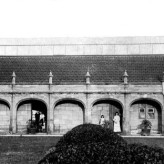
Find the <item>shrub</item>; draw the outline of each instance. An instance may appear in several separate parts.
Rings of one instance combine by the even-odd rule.
[[[119,136],[109,129],[103,128],[99,125],[89,124],[84,124],[78,126],[74,128],[70,131],[65,134],[57,144],[55,148],[51,148],[47,154],[45,156],[39,163],[40,164],[50,164],[48,163],[66,164],[70,163],[72,164],[76,163],[81,164],[88,164],[95,163],[93,164],[120,163],[128,163],[129,158],[128,147],[127,143]]]
[[[80,125],[74,128],[63,136],[56,145],[56,146],[51,148],[46,154],[44,158],[40,160],[39,164],[92,164],[164,164],[164,150],[160,148],[156,147],[151,147],[146,145],[140,144],[130,144],[128,145],[124,139],[116,134],[110,129],[104,128],[99,125],[89,124],[83,124],[85,125]]]
[[[141,164],[149,164],[147,163],[154,164],[163,164],[164,162],[164,150],[162,148],[156,147],[152,147],[145,145],[138,143],[140,144],[129,144],[129,153],[131,156],[131,163],[136,164],[140,163]]]

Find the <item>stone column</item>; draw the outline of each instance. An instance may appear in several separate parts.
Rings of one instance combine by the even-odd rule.
[[[162,109],[161,110],[162,114],[161,112],[162,116],[162,133],[164,136],[164,108]],[[163,100],[163,105],[164,103],[164,72],[163,75],[162,84],[162,88]]]
[[[51,95],[52,97],[51,89],[52,85],[49,84],[49,87],[48,100],[47,115],[47,133],[53,133],[53,106],[52,101],[51,98],[52,100]]]
[[[12,132],[13,134],[17,132],[17,128],[16,125],[17,127],[17,122],[16,117],[17,119],[16,115],[17,117],[17,111],[15,103],[15,98],[13,97],[15,97],[14,93],[12,93],[11,102],[11,113],[10,120],[11,118],[10,122],[11,120],[11,126]]]
[[[16,82],[16,76],[15,72],[13,72],[12,77],[12,82],[11,89],[12,87],[11,102],[10,117],[10,131],[12,131],[12,133],[16,133],[17,129],[16,125],[17,123],[17,119],[16,121],[17,116],[16,118],[17,115],[17,111],[15,103],[15,97],[14,90]]]
[[[90,94],[89,96],[88,92],[86,95],[86,103],[85,116],[85,123],[91,123],[91,107],[89,99]]]
[[[129,125],[130,119],[130,111],[129,107],[128,100],[129,95],[127,93],[125,88],[124,99],[124,103],[123,118],[123,133],[127,134],[128,136],[130,133],[130,123]]]
[[[10,106],[11,104],[10,109],[10,119],[9,132],[12,133],[13,132],[12,127],[12,116],[13,110],[12,97],[12,93],[11,96],[10,103],[11,101]]]
[[[54,120],[54,115],[53,110],[54,112],[52,101],[52,97],[51,99],[52,94],[50,92],[49,97],[49,117],[50,115],[49,120],[49,129],[50,133],[53,133],[54,129],[53,130],[54,122],[53,124]]]
[[[164,136],[164,109],[162,109],[162,133]]]
[[[91,123],[91,107],[92,109],[90,101],[90,96],[89,91],[90,85],[86,85],[86,103],[85,116],[85,123]]]
[[[85,76],[86,80],[86,102],[85,117],[85,123],[91,123],[91,106],[89,102],[89,98],[90,100],[89,96],[90,97],[89,91],[91,82],[90,81],[90,76],[91,78],[89,71],[89,67],[88,70]]]
[[[47,109],[48,107],[47,112],[47,133],[52,133],[53,131],[53,105],[51,103],[51,93],[52,95],[51,90],[53,82],[52,80],[53,76],[52,72],[50,70],[49,77],[49,84],[48,88],[49,86],[48,100],[48,105]]]

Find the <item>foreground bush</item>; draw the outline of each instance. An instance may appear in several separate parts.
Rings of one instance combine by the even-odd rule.
[[[164,150],[161,148],[155,147],[151,147],[146,145],[140,144],[129,144],[129,153],[131,156],[131,162],[133,162],[133,164],[139,164],[137,163],[142,164],[164,164]]]
[[[88,124],[83,124],[85,125],[80,125],[74,128],[63,136],[57,144],[49,150],[43,159],[38,164],[164,164],[164,150],[160,148],[151,147],[146,145],[138,144],[127,144],[125,140],[113,132],[112,130],[104,128],[98,125]]]
[[[55,148],[51,148],[47,154],[39,163],[40,164],[50,164],[48,163],[55,164],[69,164],[67,163],[74,164],[76,163],[81,164],[88,164],[95,163],[93,164],[119,163],[123,164],[127,163],[129,159],[128,146],[126,142],[119,136],[111,131],[111,130],[103,128],[102,127],[98,125],[88,124],[83,124],[85,125],[80,125],[74,128],[62,137],[60,141],[57,144]]]

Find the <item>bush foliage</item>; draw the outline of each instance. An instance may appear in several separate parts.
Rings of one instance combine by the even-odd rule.
[[[80,125],[74,128],[63,136],[59,142],[58,142],[54,151],[50,150],[50,151],[40,162],[40,164],[48,163],[69,164],[67,163],[76,164],[84,164],[84,163],[88,164],[92,163],[96,164],[105,163],[103,164],[110,163],[126,163],[127,159],[126,155],[128,150],[126,141],[124,141],[121,137],[114,133],[110,130],[105,128],[103,128],[99,125],[87,124],[83,124],[85,125]]]
[[[164,164],[164,150],[161,148],[157,147],[153,147],[145,145],[138,143],[136,144],[129,144],[129,153],[131,156],[131,162],[135,164],[141,163],[139,164]]]
[[[78,126],[74,128],[63,136],[56,145],[56,146],[51,148],[46,154],[44,158],[38,163],[41,164],[93,164],[139,164],[137,163],[144,164],[164,164],[164,150],[159,148],[155,148],[144,145],[138,144],[132,144],[128,145],[126,141],[123,138],[116,134],[111,130],[106,128],[102,128],[100,125],[88,124],[84,124]]]

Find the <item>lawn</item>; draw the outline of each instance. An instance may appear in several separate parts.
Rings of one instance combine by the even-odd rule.
[[[60,138],[61,137],[49,136],[0,136],[0,164],[37,164],[37,163],[42,157],[48,149],[56,144]],[[164,148],[164,137],[150,138],[152,137],[125,137],[125,141],[126,139],[128,143],[140,142],[143,143],[150,145],[157,146]]]
[[[7,136],[2,137],[1,135],[0,140],[0,164],[37,164],[37,163],[42,157],[49,148],[56,144],[59,139],[59,137],[44,137],[38,136],[31,137]]]

